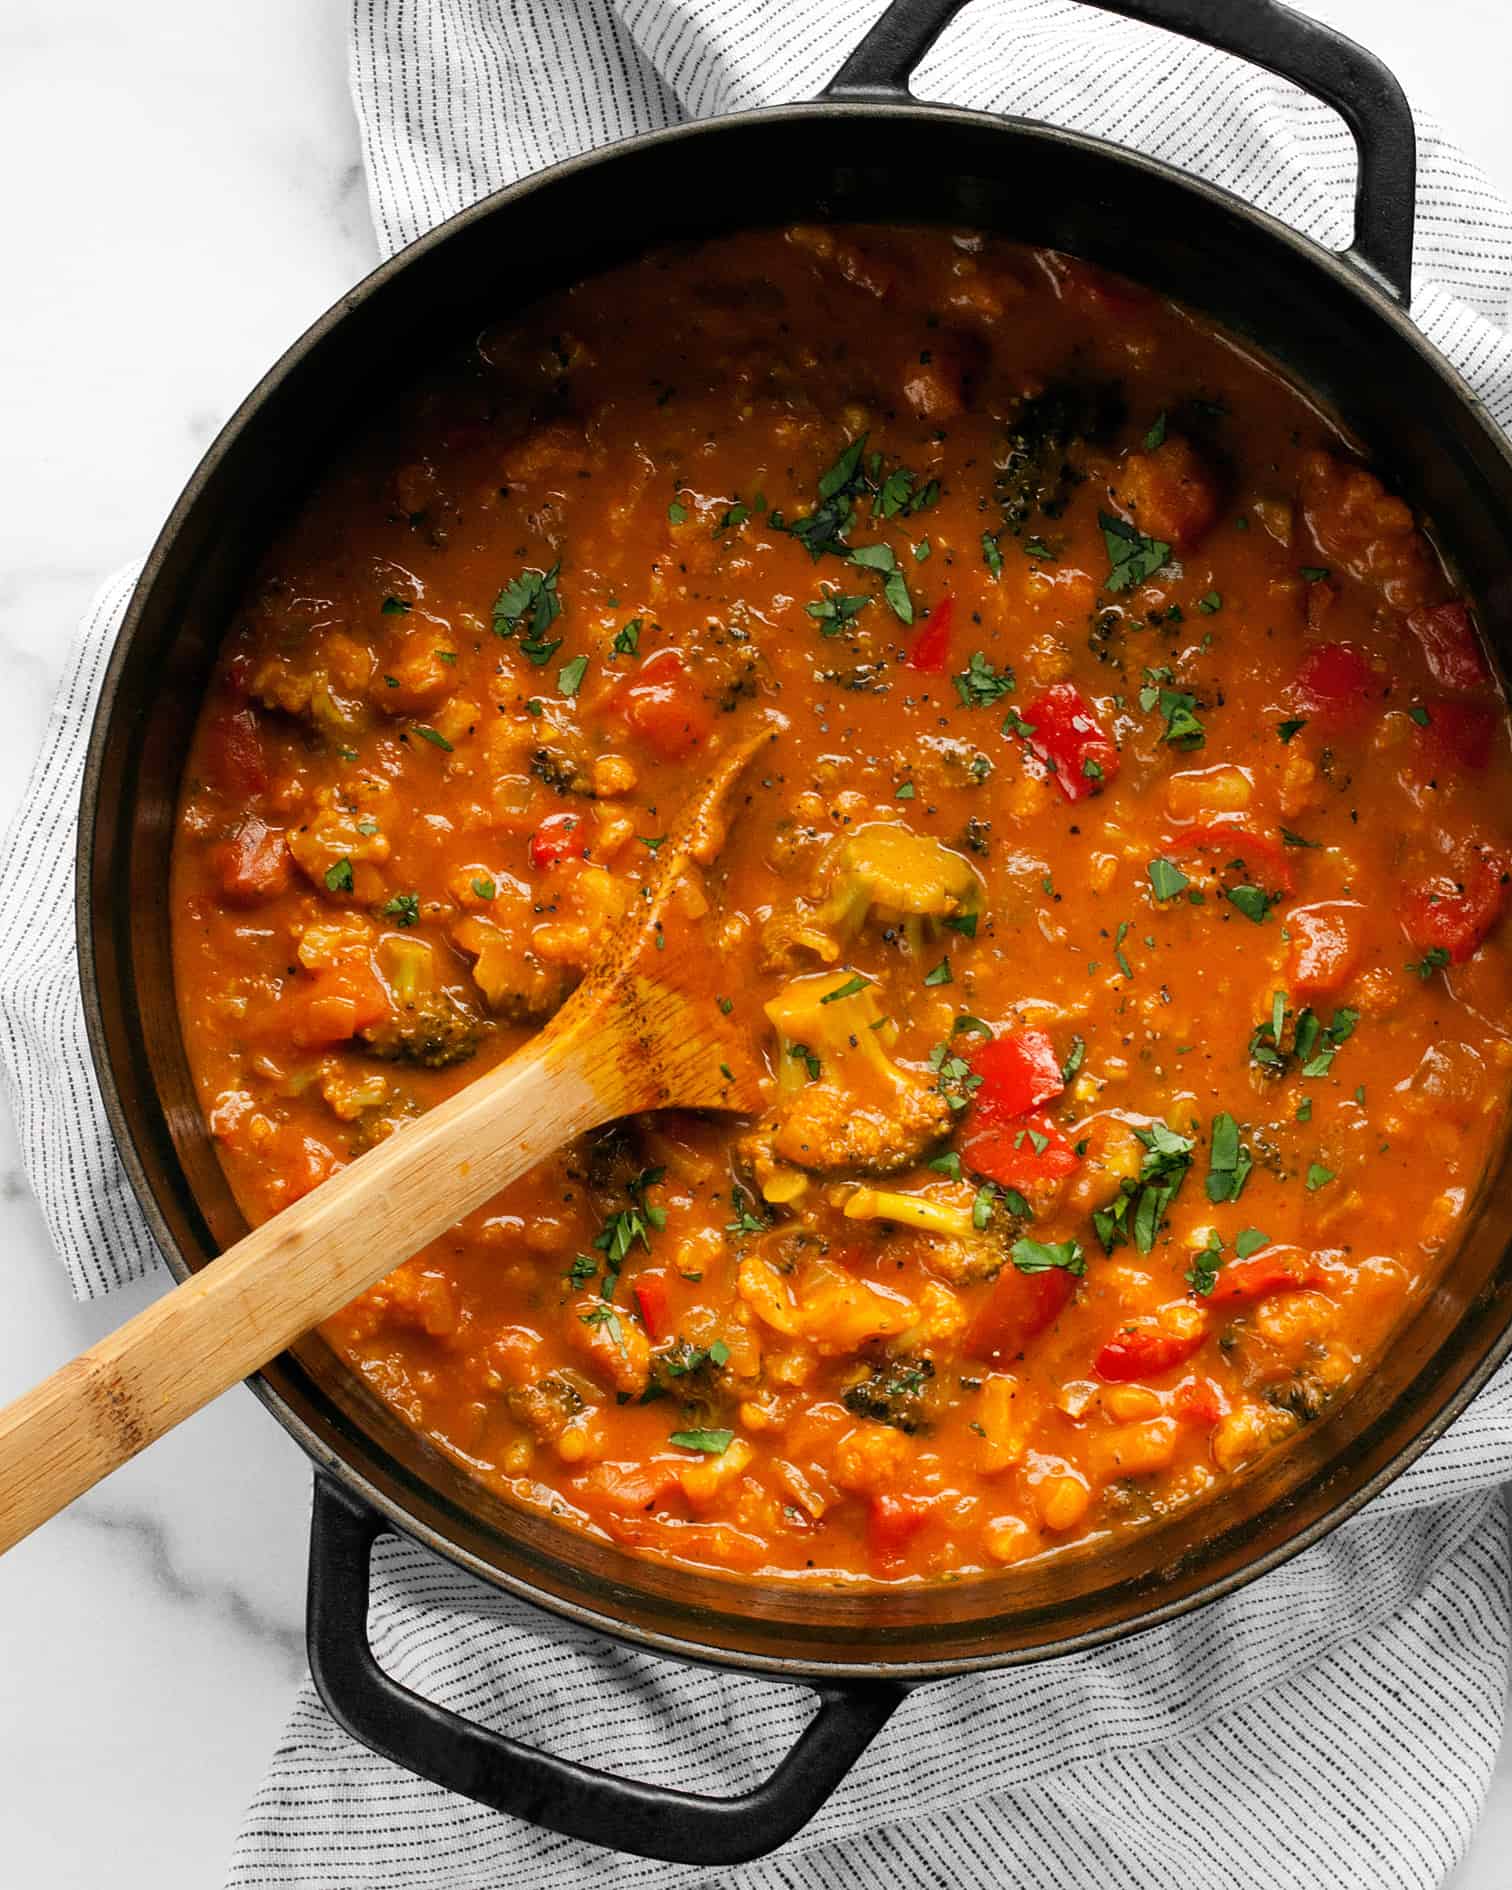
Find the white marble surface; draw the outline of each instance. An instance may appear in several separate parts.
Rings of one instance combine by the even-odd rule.
[[[95,0],[9,0],[0,21],[0,174],[6,178],[7,277],[0,360],[0,819],[8,821],[34,754],[70,630],[100,578],[144,550],[198,455],[247,388],[283,345],[376,260],[345,76],[345,9],[331,0],[263,0],[249,8],[164,0],[124,9]],[[63,1890],[206,1890],[220,1882],[234,1829],[279,1731],[302,1661],[302,1594],[309,1478],[302,1456],[246,1393],[234,1393],[0,1563],[0,1883]],[[1376,48],[1512,194],[1512,126],[1504,102],[1512,29],[1501,0],[1321,0],[1316,9]],[[7,1294],[0,1330],[0,1401],[12,1395],[151,1296],[143,1287],[91,1308],[73,1305],[18,1164],[12,1125],[0,1116],[0,1266]],[[1500,1890],[1512,1880],[1512,1761],[1505,1750],[1484,1824],[1453,1890]]]

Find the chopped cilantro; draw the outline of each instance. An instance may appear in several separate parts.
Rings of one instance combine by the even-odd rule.
[[[432,745],[445,752],[453,752],[453,744],[437,730],[429,725],[414,724],[414,732]]]
[[[612,645],[613,655],[633,655],[637,653],[643,622],[642,618],[637,617],[628,621],[615,635]]]
[[[589,660],[586,655],[580,655],[562,666],[558,672],[558,689],[561,695],[570,699],[577,695],[585,675]]]
[[[351,893],[354,885],[353,869],[350,859],[342,858],[327,868],[324,874],[324,883],[328,890],[334,893]]]
[[[804,605],[806,613],[820,622],[823,635],[838,636],[861,610],[874,600],[863,594],[845,594],[836,589],[828,589],[820,600]]]
[[[1155,857],[1148,862],[1147,869],[1153,893],[1157,900],[1164,900],[1174,897],[1188,886],[1187,877],[1175,866],[1163,857]]]
[[[546,571],[526,569],[501,589],[492,605],[492,626],[494,633],[503,639],[524,631],[538,647],[542,635],[559,616],[562,608],[557,586],[560,567],[559,562]]]
[[[1241,1146],[1237,1123],[1232,1115],[1225,1112],[1216,1116],[1213,1121],[1209,1157],[1209,1171],[1206,1181],[1208,1197],[1215,1204],[1237,1200],[1253,1168],[1253,1159],[1248,1149]]]
[[[1134,588],[1145,581],[1169,561],[1171,550],[1170,545],[1140,533],[1132,524],[1100,510],[1098,516],[1111,566],[1110,572],[1104,583],[1106,589],[1116,592]]]
[[[968,707],[988,706],[1017,687],[1012,669],[1006,665],[999,670],[981,650],[972,653],[967,669],[953,677],[953,682],[962,705]]]
[[[403,929],[417,924],[420,915],[418,897],[415,893],[395,894],[381,909],[384,915],[393,919]]]
[[[1451,963],[1450,952],[1441,946],[1434,946],[1427,950],[1421,960],[1409,962],[1405,967],[1408,972],[1415,973],[1421,980],[1426,981],[1438,970]]]
[[[1060,1267],[1077,1278],[1085,1274],[1086,1262],[1080,1243],[1074,1239],[1059,1242],[1047,1243],[1022,1237],[1015,1241],[1010,1251],[1014,1267],[1023,1274],[1041,1274]]]
[[[1229,901],[1247,918],[1256,924],[1263,924],[1279,895],[1267,895],[1261,888],[1244,883],[1228,890],[1226,895]]]
[[[724,1455],[735,1437],[731,1429],[691,1429],[675,1431],[669,1434],[669,1442],[676,1447],[715,1456]]]
[[[1311,1192],[1315,1192],[1333,1181],[1336,1177],[1335,1172],[1320,1163],[1312,1162],[1307,1170],[1306,1187]]]
[[[941,986],[954,982],[950,961],[947,956],[936,967],[926,974],[923,981],[926,986]]]
[[[843,983],[821,997],[820,1004],[824,1005],[853,996],[869,987],[873,981],[858,974],[854,974]]]

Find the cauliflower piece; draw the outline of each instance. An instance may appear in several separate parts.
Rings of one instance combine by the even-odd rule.
[[[393,802],[394,790],[388,782],[373,776],[361,776],[317,791],[313,817],[287,835],[289,850],[299,868],[323,895],[352,898],[363,904],[376,903],[384,890],[377,868],[389,859],[390,845],[383,828]]]
[[[830,1261],[816,1257],[797,1273],[785,1273],[761,1254],[748,1254],[740,1263],[737,1278],[738,1294],[762,1322],[787,1337],[809,1342],[823,1355],[848,1355],[869,1341],[897,1336],[916,1322],[916,1303],[897,1291],[856,1277]]]
[[[917,955],[943,922],[978,910],[983,884],[966,858],[930,837],[916,834],[901,822],[877,822],[859,828],[829,850],[823,866],[825,897],[817,906],[808,900],[774,914],[762,933],[769,965],[792,964],[803,949],[832,964],[839,954],[839,942],[855,937],[869,918],[886,927],[899,927]]]
[[[649,1339],[636,1321],[594,1295],[583,1294],[569,1305],[566,1328],[575,1346],[586,1355],[596,1374],[618,1393],[637,1397],[646,1390],[650,1378],[651,1354]]]
[[[820,1173],[850,1169],[887,1174],[909,1166],[945,1132],[951,1114],[945,1097],[919,1077],[891,1062],[886,1048],[895,1038],[895,1029],[884,1020],[872,985],[844,971],[812,974],[793,981],[764,1006],[780,1040],[774,1117],[748,1138],[748,1152],[764,1188],[775,1160]]]
[[[452,942],[473,960],[472,976],[492,1012],[514,1023],[539,1023],[551,1015],[565,1001],[571,983],[561,970],[546,966],[535,952],[518,942],[489,920],[474,916],[464,919],[451,930]]]

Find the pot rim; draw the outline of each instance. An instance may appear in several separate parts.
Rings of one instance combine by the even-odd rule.
[[[691,143],[758,126],[850,120],[891,123],[926,120],[942,129],[993,130],[1065,149],[1174,185],[1214,212],[1244,220],[1289,251],[1298,268],[1319,271],[1360,301],[1430,368],[1512,473],[1512,444],[1487,415],[1483,401],[1368,270],[1225,189],[1166,162],[1090,135],[1014,116],[919,101],[824,98],[697,120],[635,135],[579,154],[486,194],[384,260],[320,316],[277,358],[233,412],[195,468],[157,536],[133,590],[101,683],[85,757],[75,858],[75,924],[82,1000],[92,1064],[116,1151],[142,1215],[176,1282],[191,1274],[159,1204],[153,1168],[124,1104],[113,1064],[101,997],[94,906],[104,756],[118,734],[118,696],[126,659],[171,548],[219,467],[234,453],[251,419],[296,368],[356,310],[452,239],[541,189],[654,145]],[[385,1493],[314,1430],[261,1370],[244,1382],[314,1463],[384,1518],[388,1527],[487,1583],[576,1626],[672,1659],[797,1683],[884,1679],[906,1683],[988,1671],[1092,1650],[1168,1623],[1237,1591],[1314,1545],[1355,1515],[1441,1438],[1512,1350],[1511,1316],[1481,1357],[1423,1425],[1372,1475],[1261,1556],[1130,1618],[1040,1644],[967,1656],[892,1661],[774,1658],[660,1631],[545,1590],[486,1561]]]

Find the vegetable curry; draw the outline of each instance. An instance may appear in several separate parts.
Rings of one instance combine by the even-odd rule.
[[[191,1064],[228,1177],[249,1218],[264,1219],[515,1048],[560,1005],[640,883],[682,799],[754,716],[779,712],[787,727],[741,788],[720,854],[679,883],[676,949],[707,953],[730,1018],[761,1047],[771,1080],[759,1119],[667,1114],[619,1123],[565,1149],[327,1322],[326,1335],[375,1392],[487,1485],[639,1552],[728,1571],[899,1582],[985,1571],[1158,1516],[1214,1491],[1348,1392],[1456,1238],[1504,1122],[1509,1068],[1512,759],[1505,708],[1468,607],[1410,512],[1324,415],[1270,366],[1184,309],[1070,258],[950,231],[826,227],[753,234],[650,255],[491,328],[379,415],[286,527],[232,626],[187,762],[172,886],[179,1005]]]

